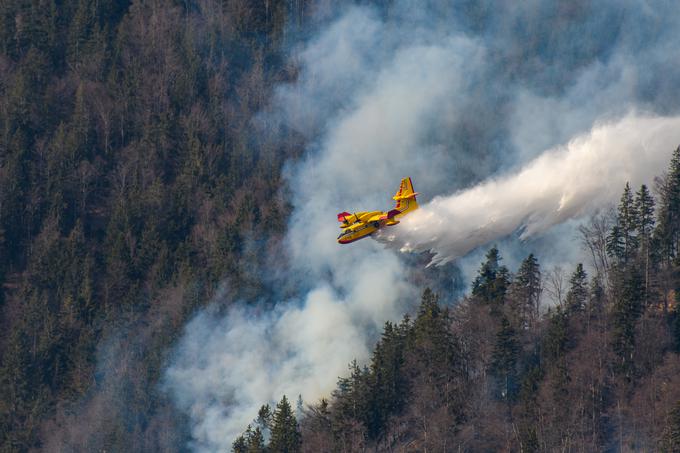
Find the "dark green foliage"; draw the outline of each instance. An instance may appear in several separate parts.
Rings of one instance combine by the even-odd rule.
[[[587,311],[589,316],[593,316],[600,317],[604,314],[603,311],[605,307],[606,297],[605,289],[603,288],[601,280],[596,277],[591,279],[588,297]]]
[[[640,246],[638,259],[641,268],[644,274],[644,285],[645,291],[643,304],[645,307],[648,305],[650,294],[653,290],[652,277],[656,269],[658,262],[657,252],[653,247],[653,236],[655,221],[654,215],[655,203],[654,199],[644,183],[636,193],[635,208],[638,217],[637,219],[636,232]]]
[[[472,295],[476,297],[481,303],[488,304],[496,307],[502,305],[508,288],[509,282],[508,269],[504,266],[500,265],[501,258],[497,248],[493,247],[486,253],[486,260],[482,265],[472,285]]]
[[[232,451],[235,453],[247,453],[248,449],[248,445],[247,443],[246,436],[245,435],[241,435],[233,442],[232,447]]]
[[[637,217],[635,224],[635,232],[642,246],[648,246],[655,224],[654,212],[655,206],[655,202],[646,185],[642,184],[635,197],[634,210]]]
[[[294,453],[300,451],[300,444],[301,440],[296,419],[294,415],[290,404],[284,395],[278,404],[274,413],[271,428],[271,440],[267,450],[273,453]]]
[[[257,420],[257,426],[263,432],[271,430],[273,414],[269,405],[265,403],[260,409],[258,413]]]
[[[407,343],[408,371],[410,375],[410,385],[416,389],[415,393],[421,398],[432,400],[428,404],[447,414],[455,420],[462,416],[465,404],[465,395],[461,392],[467,379],[466,370],[467,358],[462,350],[461,341],[451,330],[451,321],[449,309],[439,305],[437,296],[427,288],[423,294],[417,316],[409,333],[405,334],[407,338],[412,338],[412,342]],[[402,324],[402,330],[408,326],[405,320]],[[429,392],[436,391],[436,397]],[[415,374],[413,370],[421,370]]]
[[[264,437],[259,427],[256,427],[248,438],[248,444],[247,453],[263,453],[267,451],[265,446],[265,442]]]
[[[388,417],[401,410],[405,401],[404,399],[408,392],[408,385],[403,367],[405,359],[404,354],[408,333],[408,320],[405,324],[399,326],[386,322],[381,339],[374,349],[371,361],[369,383],[369,409],[366,425],[368,436],[375,438],[383,430]]]
[[[526,329],[535,324],[539,318],[540,299],[542,291],[541,275],[540,268],[538,261],[533,254],[530,254],[522,263],[510,287],[509,291],[511,298],[510,302],[512,317],[515,325],[522,329]]]
[[[232,445],[232,451],[235,453],[264,453],[268,451],[265,444],[264,435],[258,426],[254,429],[249,425],[246,430],[246,432],[235,440]]]
[[[616,264],[623,266],[627,265],[636,255],[640,239],[638,235],[639,230],[649,233],[649,194],[644,191],[641,194],[641,198],[634,199],[632,192],[628,183],[626,183],[617,211],[616,223],[613,227],[607,239],[607,253],[615,260]],[[638,211],[638,201],[640,204],[640,208],[645,210],[643,222]]]
[[[626,376],[630,380],[634,371],[633,355],[635,346],[636,324],[641,314],[644,291],[644,279],[638,268],[632,266],[615,274],[615,281],[617,282],[612,313],[612,342],[613,350],[617,358],[615,369]]]
[[[559,305],[554,312],[549,318],[547,330],[545,336],[543,348],[545,359],[550,362],[554,362],[563,357],[569,348],[570,344],[570,339],[568,315]]]
[[[516,332],[510,324],[506,317],[501,318],[501,325],[496,337],[490,367],[492,373],[498,380],[500,384],[500,394],[501,398],[509,400],[513,398],[516,390],[517,381],[517,369],[520,347]]]
[[[662,257],[667,262],[675,258],[678,252],[678,246],[680,242],[680,145],[674,152],[669,167],[668,172],[659,184],[658,191],[660,196],[657,226],[655,234],[658,239]]]
[[[537,426],[538,422],[538,391],[543,377],[543,373],[540,367],[536,365],[527,370],[522,379],[518,395],[519,404],[517,409],[518,421],[518,426],[521,449],[522,451],[533,452],[539,451],[539,443]]]
[[[576,268],[569,281],[570,285],[566,298],[566,307],[569,312],[579,312],[585,309],[588,296],[588,290],[587,275],[584,270],[583,266],[580,262]]]

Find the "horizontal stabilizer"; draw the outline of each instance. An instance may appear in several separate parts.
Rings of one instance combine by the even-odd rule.
[[[386,217],[389,219],[391,219],[397,215],[401,213],[401,211],[397,209],[393,209],[388,212]]]
[[[420,194],[416,192],[414,192],[409,194],[396,196],[392,197],[396,201],[408,199],[415,199],[416,196]]]

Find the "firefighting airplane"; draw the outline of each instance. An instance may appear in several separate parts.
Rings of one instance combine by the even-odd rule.
[[[399,223],[398,219],[404,216],[408,213],[417,209],[418,205],[416,199],[418,193],[414,192],[410,176],[401,180],[401,184],[398,191],[393,198],[396,202],[395,208],[387,212],[382,211],[358,212],[351,214],[347,212],[342,212],[337,215],[338,221],[342,223],[340,227],[343,231],[338,237],[338,243],[343,244],[350,243],[366,237],[385,226],[392,226]]]

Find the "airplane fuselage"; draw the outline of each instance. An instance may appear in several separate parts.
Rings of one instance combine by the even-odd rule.
[[[376,220],[372,222],[360,223],[355,223],[343,229],[343,230],[338,239],[338,243],[347,244],[368,237],[382,226],[380,220]],[[358,220],[373,217],[382,213],[382,211],[374,211],[372,212],[359,212],[353,215]]]
[[[337,216],[342,232],[338,237],[337,241],[341,244],[347,244],[369,236],[377,230],[386,226],[392,226],[398,224],[401,217],[418,208],[415,196],[418,194],[413,190],[413,186],[410,178],[404,178],[401,182],[399,189],[393,198],[396,202],[396,206],[392,209],[388,211],[378,211],[356,212],[352,214],[348,212],[341,212]]]

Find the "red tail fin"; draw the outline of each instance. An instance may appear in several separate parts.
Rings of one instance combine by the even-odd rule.
[[[341,212],[343,213],[339,213],[337,216],[339,222],[347,222],[346,217],[346,216],[350,216],[351,214],[347,212]]]

